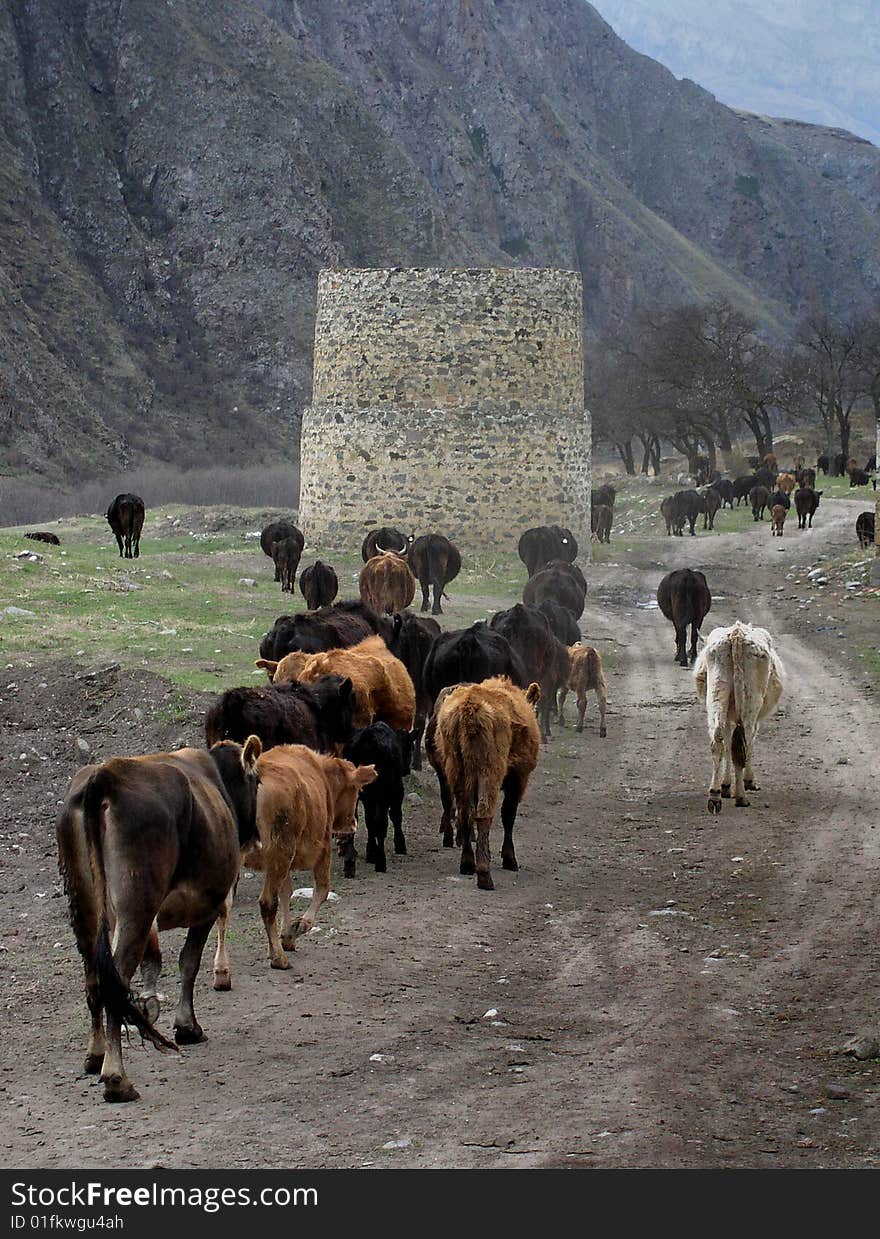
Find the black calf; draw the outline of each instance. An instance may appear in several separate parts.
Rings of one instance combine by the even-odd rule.
[[[395,853],[405,855],[407,851],[402,822],[402,809],[404,794],[403,778],[410,773],[412,742],[412,735],[405,731],[395,730],[382,721],[355,732],[353,739],[344,748],[343,756],[357,765],[375,765],[378,777],[375,782],[361,789],[359,799],[363,807],[367,833],[366,862],[374,864],[376,872],[386,872],[385,841],[390,817],[394,832]],[[346,865],[346,876],[354,876],[354,865],[350,871]]]

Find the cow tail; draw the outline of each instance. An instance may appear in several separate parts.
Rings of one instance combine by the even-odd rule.
[[[748,750],[747,739],[742,720],[742,716],[746,693],[744,675],[744,652],[742,631],[737,624],[731,635],[731,656],[732,660],[735,716],[735,725],[731,742],[731,755],[736,768],[743,769],[748,761]]]
[[[97,976],[100,998],[108,1013],[120,1022],[136,1027],[143,1037],[159,1049],[177,1049],[176,1045],[158,1031],[132,1001],[130,990],[118,972],[113,956],[108,926],[107,891],[102,825],[107,778],[104,772],[99,770],[86,785],[83,798],[83,822],[98,914],[98,931],[94,950],[93,965]]]
[[[454,724],[455,730],[454,745],[461,763],[460,775],[462,800],[478,818],[489,815],[491,790],[486,777],[493,767],[493,751],[491,721],[482,708],[468,703],[457,712]]]

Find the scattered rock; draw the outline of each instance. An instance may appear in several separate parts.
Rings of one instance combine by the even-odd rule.
[[[406,799],[410,804],[419,805],[423,803],[423,798],[417,792],[413,791],[406,795]]]
[[[36,613],[30,610],[13,606],[7,606],[2,613],[14,617],[35,617]]]
[[[252,588],[256,586],[256,582],[255,579],[245,577],[238,580],[238,584],[245,587]]]
[[[862,1061],[880,1057],[880,1043],[874,1036],[857,1036],[852,1038],[843,1045],[843,1053]]]
[[[88,756],[91,751],[90,745],[83,737],[76,737],[74,741],[74,745],[80,755],[84,757]]]
[[[412,1142],[411,1138],[406,1137],[396,1140],[390,1140],[384,1143],[381,1147],[385,1150],[394,1150],[407,1148],[411,1146]]]
[[[844,1086],[840,1084],[831,1082],[825,1087],[825,1095],[828,1099],[835,1100],[847,1100],[850,1096],[849,1090]]]

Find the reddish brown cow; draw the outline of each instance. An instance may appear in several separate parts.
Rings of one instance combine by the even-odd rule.
[[[568,648],[571,664],[571,669],[567,685],[558,690],[557,699],[558,724],[564,726],[563,708],[568,691],[572,689],[576,694],[578,718],[575,730],[582,733],[587,703],[587,693],[592,690],[596,692],[600,717],[600,739],[607,736],[605,721],[607,698],[607,692],[601,657],[597,649],[589,645],[577,644]]]
[[[404,559],[394,552],[383,552],[368,560],[361,571],[359,579],[359,590],[362,601],[380,614],[391,614],[405,610],[413,601],[416,585],[415,577]]]

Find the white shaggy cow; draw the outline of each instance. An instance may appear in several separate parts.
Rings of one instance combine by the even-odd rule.
[[[748,806],[745,791],[757,790],[751,766],[752,752],[759,723],[775,709],[782,695],[784,669],[773,647],[772,638],[765,629],[737,621],[729,628],[715,628],[709,635],[696,660],[694,671],[697,694],[706,705],[708,726],[713,762],[712,780],[708,793],[708,811],[714,814],[720,813],[722,798],[730,798],[731,767],[735,777],[735,804],[740,807]]]

